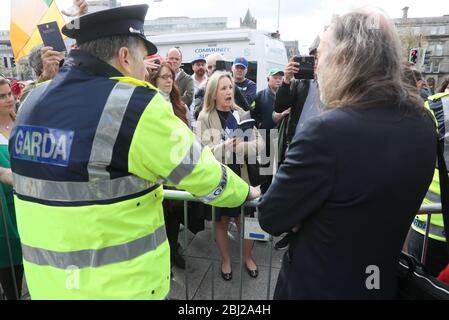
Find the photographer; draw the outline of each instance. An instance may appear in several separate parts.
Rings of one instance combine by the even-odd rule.
[[[273,114],[273,120],[277,123],[287,115],[289,115],[286,133],[286,144],[281,155],[283,157],[287,147],[294,135],[298,124],[302,126],[307,120],[319,113],[319,103],[318,82],[314,79],[295,79],[295,75],[299,73],[301,68],[300,64],[294,61],[293,57],[285,68],[283,84],[278,91],[276,96],[275,107],[275,111]],[[314,42],[310,48],[309,55],[315,57],[315,67],[317,62],[317,50],[319,43],[319,36]]]
[[[146,67],[145,81],[150,82],[151,82],[151,80],[154,76],[159,70],[164,60],[160,55],[156,54],[155,55],[151,55],[146,57],[144,61],[145,69]]]

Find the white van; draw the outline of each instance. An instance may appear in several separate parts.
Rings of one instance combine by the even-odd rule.
[[[155,36],[147,36],[158,48],[158,52],[161,56],[165,57],[169,49],[173,47],[179,47],[183,55],[183,68],[187,73],[192,74],[190,62],[197,57],[202,57],[204,58],[213,53],[219,53],[223,55],[226,61],[233,62],[236,57],[244,57],[249,61],[249,65],[247,77],[257,83],[257,91],[267,88],[267,82],[266,77],[269,69],[274,68],[284,69],[287,62],[287,53],[283,42],[270,36],[270,33],[259,30],[243,29],[228,29],[230,30],[187,33],[168,34]]]

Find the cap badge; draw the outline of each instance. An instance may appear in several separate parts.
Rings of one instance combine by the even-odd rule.
[[[129,27],[129,32],[132,33],[137,34],[141,34],[143,33],[139,30],[134,29],[133,27]]]

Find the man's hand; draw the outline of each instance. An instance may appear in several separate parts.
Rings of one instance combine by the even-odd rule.
[[[289,115],[291,112],[291,107],[289,108],[283,112],[281,114],[282,118]]]
[[[284,72],[284,83],[289,84],[294,77],[295,73],[299,72],[299,63],[294,62],[293,59],[293,57],[287,65]]]
[[[59,71],[59,66],[60,62],[64,59],[64,54],[60,52],[53,51],[51,47],[43,47],[41,50],[41,57],[43,65],[43,71],[40,77],[38,82],[42,82],[53,79]]]
[[[73,0],[73,6],[68,9],[64,10],[66,9],[61,10],[61,13],[69,17],[81,16],[82,15],[86,14],[88,11],[88,5],[86,1],[84,0]]]
[[[226,151],[227,150],[235,150],[235,149],[237,142],[235,138],[228,138],[224,143]]]
[[[249,201],[255,200],[261,196],[261,192],[260,189],[250,186],[250,190],[248,196],[246,200]]]
[[[149,82],[150,80],[153,76],[159,69],[160,68],[160,64],[154,62],[157,60],[160,60],[156,58],[151,58],[153,59],[146,59],[144,60],[144,64],[148,74],[148,78],[145,80]]]
[[[74,5],[78,7],[79,8],[79,12],[78,15],[80,16],[86,14],[88,11],[88,5],[86,1],[87,0],[74,0]]]
[[[279,113],[273,112],[272,118],[275,123],[278,124],[284,117],[288,116],[291,112],[291,108],[288,109],[284,111],[285,112]]]

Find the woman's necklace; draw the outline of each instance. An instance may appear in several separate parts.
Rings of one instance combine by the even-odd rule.
[[[12,127],[12,123],[8,123],[10,124],[0,124],[0,132],[7,137],[9,137],[10,132]]]

